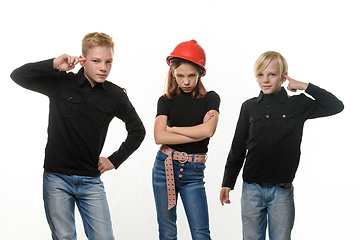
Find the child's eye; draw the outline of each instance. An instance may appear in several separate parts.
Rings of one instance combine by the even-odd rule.
[[[98,63],[100,61],[96,60],[91,60],[95,63]]]

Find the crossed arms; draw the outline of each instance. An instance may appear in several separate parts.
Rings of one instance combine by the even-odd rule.
[[[217,125],[219,116],[219,113],[215,110],[211,110],[204,115],[203,123],[195,126],[187,127],[167,127],[167,116],[163,115],[156,116],[154,127],[154,133],[155,143],[159,145],[166,144],[182,144],[200,141],[206,138],[209,138],[213,136],[216,130]]]

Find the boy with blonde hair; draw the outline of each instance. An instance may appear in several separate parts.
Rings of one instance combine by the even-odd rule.
[[[262,54],[257,60],[254,68],[255,76],[261,90],[259,96],[245,101],[242,105],[233,140],[226,164],[220,195],[220,201],[222,205],[230,203],[229,192],[234,189],[236,180],[244,162],[242,196],[241,200],[243,233],[243,240],[265,240],[266,229],[269,224],[269,240],[289,240],[294,222],[295,213],[292,183],[300,160],[300,147],[304,123],[308,119],[329,116],[341,112],[344,107],[341,101],[330,93],[310,83],[297,81],[287,76],[288,67],[286,61],[280,53],[270,51]],[[282,85],[287,79],[289,83],[287,87],[290,91],[304,90],[316,100],[314,100],[302,94],[289,97]]]
[[[48,139],[45,152],[43,183],[43,196],[46,215],[52,234],[52,239],[76,239],[74,208],[76,203],[83,221],[86,236],[90,239],[114,239],[109,209],[103,184],[100,178],[101,174],[114,168],[118,168],[140,145],[146,133],[143,124],[123,89],[106,80],[110,73],[112,65],[114,49],[114,43],[111,37],[106,34],[94,32],[86,35],[82,41],[82,55],[77,57],[64,54],[56,58],[39,62],[26,64],[12,72],[11,77],[16,83],[25,88],[47,95],[50,100]],[[101,157],[100,154],[103,147],[109,124],[114,117],[121,119],[125,124],[128,135],[117,151],[108,157]],[[66,72],[73,69],[79,62],[82,67],[77,73]]]

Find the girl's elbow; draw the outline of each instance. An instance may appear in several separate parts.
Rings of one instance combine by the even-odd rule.
[[[210,130],[206,132],[205,136],[206,138],[210,138],[213,137],[214,133],[215,135],[215,129],[211,130]]]
[[[165,138],[163,134],[155,134],[154,136],[155,144],[157,145],[161,145],[166,144],[166,136]]]
[[[157,136],[155,134],[154,138],[156,146],[157,145],[161,145],[162,143],[161,139]]]
[[[213,137],[215,133],[214,131],[213,133],[212,133],[207,137],[209,138]]]

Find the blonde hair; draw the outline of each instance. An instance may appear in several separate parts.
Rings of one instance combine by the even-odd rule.
[[[82,40],[82,55],[85,56],[87,55],[89,49],[95,46],[110,47],[114,53],[114,43],[112,37],[104,33],[94,32],[92,33],[90,33],[86,34]]]
[[[286,75],[288,71],[288,67],[287,63],[285,59],[279,52],[271,51],[267,51],[260,55],[256,61],[254,67],[254,71],[255,77],[258,77],[259,74],[266,69],[266,68],[273,59],[275,59],[278,61],[279,65],[280,72],[281,76],[285,76]]]

